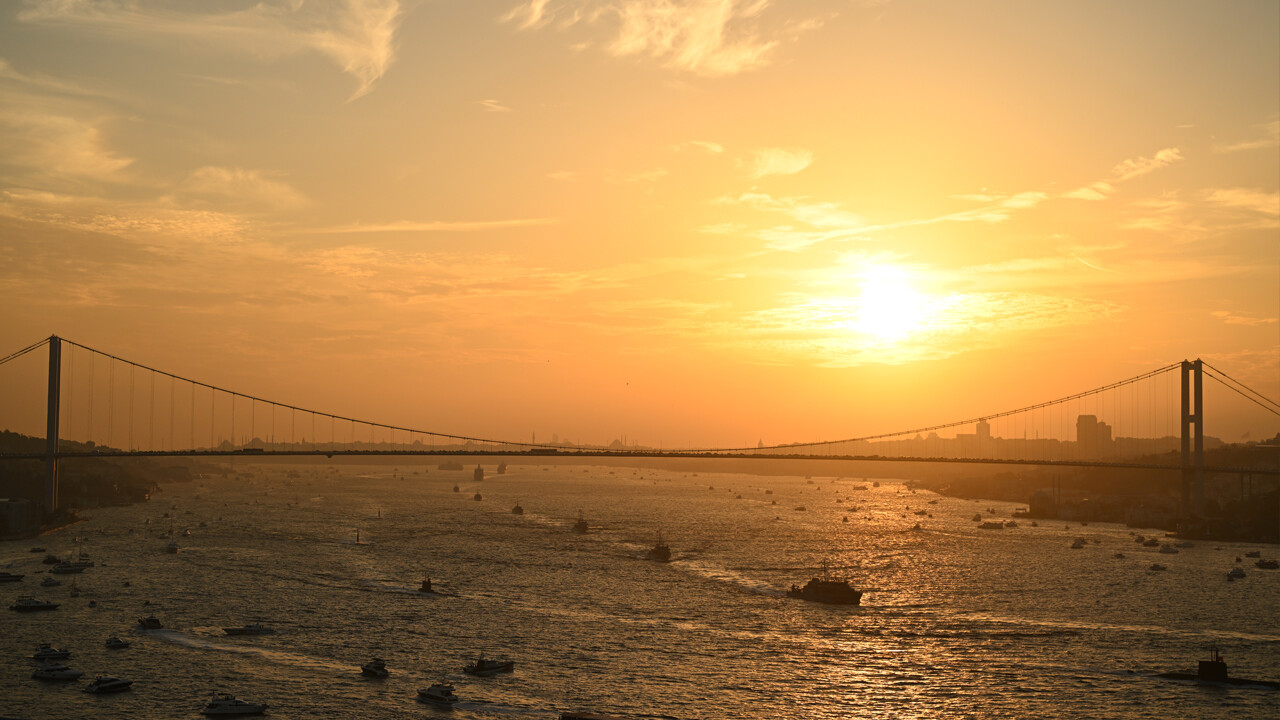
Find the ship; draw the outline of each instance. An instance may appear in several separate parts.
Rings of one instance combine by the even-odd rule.
[[[844,604],[859,605],[863,593],[851,587],[848,581],[843,579],[832,576],[828,573],[827,564],[824,562],[822,576],[813,578],[802,588],[793,584],[787,592],[787,597],[831,604]]]
[[[663,541],[659,531],[656,545],[647,552],[647,559],[659,562],[669,562],[671,558],[671,550]]]
[[[448,461],[438,465],[438,470],[451,471],[460,471],[464,469],[462,465],[454,461]]]
[[[1211,658],[1207,660],[1199,660],[1196,673],[1182,672],[1176,672],[1158,673],[1158,677],[1169,679],[1194,681],[1204,683],[1239,686],[1246,686],[1276,689],[1280,689],[1280,682],[1229,677],[1226,664],[1215,646],[1211,652]]]
[[[580,509],[578,518],[572,529],[574,533],[585,534],[589,531],[589,526]]]

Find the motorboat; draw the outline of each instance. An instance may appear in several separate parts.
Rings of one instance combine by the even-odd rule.
[[[36,553],[41,553],[46,552],[46,549],[43,547],[32,547],[29,552]]]
[[[1253,551],[1249,551],[1245,553],[1245,557],[1254,558],[1261,558],[1261,553],[1258,549]]]
[[[1260,560],[1255,563],[1255,566],[1261,569],[1280,569],[1280,562],[1274,559]]]
[[[131,643],[114,636],[107,639],[104,646],[109,649],[122,649],[130,647]]]
[[[580,509],[578,518],[572,529],[574,533],[585,534],[589,531],[589,526],[583,515],[582,511]]]
[[[1004,530],[1004,523],[1000,521],[986,521],[979,524],[979,529],[990,530]]]
[[[50,573],[59,574],[73,574],[82,573],[88,566],[74,562],[60,562],[49,570]]]
[[[380,678],[385,678],[389,676],[389,671],[386,667],[386,663],[383,659],[374,657],[370,662],[361,665],[361,673],[366,676]]]
[[[47,643],[41,643],[31,658],[38,661],[57,660],[66,659],[70,657],[70,651],[56,649]]]
[[[1160,544],[1158,538],[1149,538],[1142,542],[1142,545],[1146,547],[1158,547]]]
[[[102,694],[118,692],[128,690],[134,681],[108,676],[98,676],[82,690],[85,692],[96,694]]]
[[[238,699],[229,694],[224,694],[212,698],[201,711],[201,714],[209,716],[220,715],[253,715],[263,713],[269,706],[265,703],[256,703]]]
[[[21,581],[25,574],[16,574],[5,571],[0,571],[0,582],[14,582]]]
[[[51,661],[47,661],[32,672],[31,679],[50,681],[64,681],[77,680],[84,675],[83,671],[74,670],[63,664]]]
[[[1162,571],[1167,570],[1167,567],[1158,563],[1153,563],[1149,568],[1150,570],[1155,571]]]
[[[259,624],[251,624],[243,626],[223,628],[225,635],[261,635],[272,634],[276,631],[272,628]]]
[[[824,563],[822,576],[810,579],[803,588],[797,586],[793,584],[787,592],[787,597],[831,604],[846,604],[859,605],[863,593],[851,587],[849,581],[829,575],[826,562]]]
[[[48,611],[55,610],[61,605],[48,601],[40,600],[30,597],[21,597],[16,600],[15,604],[9,606],[12,611],[21,612]]]
[[[1004,521],[1004,528],[1018,528],[1018,523],[1014,520]]]
[[[138,625],[143,629],[147,630],[158,629],[164,629],[162,624],[153,614],[145,617],[140,616],[137,620]]]
[[[482,654],[475,661],[464,666],[463,671],[468,674],[483,677],[505,672],[513,672],[515,662],[507,660],[501,660],[485,659]]]
[[[47,576],[41,581],[40,585],[43,587],[51,587],[60,586],[62,582],[51,576]]]
[[[669,562],[671,558],[671,550],[663,541],[660,533],[658,533],[656,544],[647,552],[647,559],[659,562]]]
[[[454,693],[454,689],[451,684],[441,683],[436,683],[427,688],[418,690],[418,700],[443,708],[451,708],[460,700]]]
[[[1246,575],[1245,571],[1237,566],[1227,573],[1228,578],[1235,579],[1244,578]]]

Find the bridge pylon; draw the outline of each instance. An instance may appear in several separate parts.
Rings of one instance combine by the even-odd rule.
[[[61,360],[61,339],[55,335],[49,337],[49,359],[46,449],[46,473],[44,491],[44,517],[50,517],[57,511],[59,500],[58,456]]]
[[[1198,359],[1194,361],[1184,360],[1181,364],[1181,458],[1182,474],[1180,515],[1185,518],[1203,518],[1204,512],[1203,373],[1203,362]]]

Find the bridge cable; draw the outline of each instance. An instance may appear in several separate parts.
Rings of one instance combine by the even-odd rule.
[[[1280,409],[1270,407],[1223,380],[1213,372],[1206,373],[1225,387],[1232,390],[1246,399],[1273,414],[1280,416]],[[1262,399],[1271,402],[1270,400],[1259,394]],[[1256,392],[1251,390],[1249,392]]]
[[[46,338],[38,342],[0,359],[0,365],[6,364],[12,360],[15,360],[45,345],[50,342],[52,338]]]

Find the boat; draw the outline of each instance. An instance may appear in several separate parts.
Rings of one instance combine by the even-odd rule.
[[[81,573],[89,566],[74,562],[60,562],[49,570],[50,573],[59,574],[70,574]]]
[[[229,636],[252,635],[264,635],[276,633],[274,629],[260,624],[250,624],[245,626],[223,628],[224,633]]]
[[[40,582],[41,586],[45,587],[49,587],[60,586],[62,582],[51,576],[47,576]]]
[[[163,629],[163,625],[161,623],[154,615],[144,617],[138,616],[137,623],[141,628],[146,630],[157,629]]]
[[[114,636],[107,639],[104,646],[109,649],[122,649],[130,647],[131,643]]]
[[[1162,571],[1167,570],[1167,567],[1158,563],[1153,563],[1149,568],[1149,570],[1156,571]]]
[[[85,692],[96,694],[101,694],[119,692],[129,689],[133,682],[132,680],[127,680],[109,676],[99,676],[82,690]]]
[[[36,553],[41,553],[46,552],[46,549],[43,547],[32,547],[29,552]]]
[[[1211,659],[1198,661],[1197,673],[1179,672],[1158,673],[1157,677],[1179,680],[1188,680],[1203,683],[1226,685],[1262,687],[1280,690],[1280,682],[1229,677],[1227,667],[1216,647],[1211,650]]]
[[[512,508],[511,513],[517,515],[524,515],[524,509],[521,505],[519,501],[517,501],[516,505]]]
[[[1178,554],[1180,551],[1176,548],[1168,544],[1160,545],[1158,552],[1162,554]]]
[[[5,571],[0,571],[0,582],[17,582],[23,580],[21,579],[26,576],[23,574],[16,574]]]
[[[46,611],[56,610],[60,605],[49,601],[38,600],[34,598],[25,596],[17,599],[15,604],[9,606],[11,610],[18,612],[23,612]]]
[[[1254,558],[1261,558],[1261,553],[1257,550],[1253,551],[1245,552],[1245,557]]]
[[[473,472],[473,480],[478,482],[479,481],[483,481],[484,477],[484,471],[482,467],[478,464]]]
[[[1227,575],[1229,579],[1236,579],[1243,578],[1247,575],[1244,570],[1238,567],[1236,567],[1229,571]]]
[[[58,556],[51,554],[47,554],[45,558],[42,560],[42,564],[51,565],[56,565],[62,563],[62,560]]]
[[[505,462],[501,462],[497,467],[496,474],[505,474],[507,469],[507,465]]]
[[[438,465],[438,470],[455,471],[460,471],[464,469],[460,463],[449,461]]]
[[[1255,566],[1261,569],[1280,569],[1280,562],[1273,559],[1266,560],[1258,560],[1255,564]]]
[[[1004,524],[1000,521],[986,521],[979,524],[979,529],[992,530],[1000,530],[1004,529]]]
[[[1087,541],[1083,538],[1076,538],[1073,542],[1071,546],[1072,549],[1081,549],[1087,546]]]
[[[583,515],[582,511],[580,509],[578,518],[572,529],[575,533],[586,534],[589,530],[589,526]]]
[[[388,678],[389,672],[386,667],[386,663],[383,659],[374,657],[370,662],[361,665],[361,674],[365,676],[380,678]]]
[[[671,558],[671,551],[668,545],[663,542],[660,531],[657,537],[657,543],[647,552],[647,559],[659,562],[669,562]]]
[[[497,660],[487,659],[481,654],[475,661],[464,666],[463,671],[467,674],[484,677],[505,672],[513,672],[515,662],[507,660]]]
[[[451,684],[443,683],[436,683],[425,689],[418,689],[418,700],[440,707],[450,708],[460,700],[454,693],[454,689]]]
[[[238,699],[229,694],[223,694],[212,698],[201,711],[201,714],[210,716],[215,715],[251,715],[264,713],[268,706],[264,703],[254,703]]]
[[[1146,547],[1158,547],[1160,544],[1157,538],[1149,538],[1143,541],[1142,545]]]
[[[31,677],[33,679],[49,681],[61,681],[76,680],[85,674],[83,671],[73,670],[64,664],[50,661],[46,661],[32,672]]]
[[[70,657],[70,651],[56,649],[47,643],[41,643],[31,658],[38,661],[66,659]]]
[[[1006,528],[1018,528],[1018,523],[1013,520],[1003,522]]]
[[[831,604],[846,604],[859,605],[863,593],[851,587],[847,580],[828,575],[827,563],[823,562],[823,575],[810,579],[802,589],[793,584],[787,592],[787,597]]]
[[[174,541],[170,541],[166,546],[166,552],[170,554],[176,554],[179,552],[179,548],[178,544]]]
[[[473,495],[473,500],[477,501],[481,501],[482,497],[481,493],[477,492]]]

